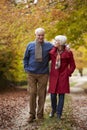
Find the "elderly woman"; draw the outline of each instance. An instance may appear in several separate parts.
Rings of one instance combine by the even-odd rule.
[[[65,93],[70,93],[69,86],[69,78],[74,71],[75,69],[75,63],[72,52],[69,48],[69,51],[66,46],[67,37],[62,35],[59,35],[55,37],[55,48],[54,46],[50,52],[49,51],[51,62],[51,68],[49,80],[49,87],[48,92],[51,93],[51,102],[52,112],[50,113],[50,117],[53,117],[55,113],[57,114],[57,118],[60,119],[62,115],[62,112],[64,104],[64,99]],[[58,99],[59,97],[59,101]]]

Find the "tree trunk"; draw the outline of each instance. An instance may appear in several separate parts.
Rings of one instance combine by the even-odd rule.
[[[83,77],[83,68],[79,68],[81,69],[78,69],[81,77],[82,75]]]

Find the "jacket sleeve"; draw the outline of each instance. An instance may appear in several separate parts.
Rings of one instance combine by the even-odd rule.
[[[71,75],[74,71],[76,67],[75,62],[72,51],[69,51],[69,62],[68,73],[70,77]]]
[[[25,52],[23,60],[24,68],[25,72],[27,72],[28,68],[29,56],[30,56],[29,53],[29,45],[28,45]]]

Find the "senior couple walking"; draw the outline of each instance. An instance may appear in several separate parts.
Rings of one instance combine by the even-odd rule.
[[[63,35],[59,35],[55,37],[54,41],[55,43],[53,44],[49,42],[44,40],[45,38],[45,32],[44,28],[37,28],[35,31],[35,41],[30,42],[27,46],[26,49],[24,56],[24,68],[28,75],[28,81],[29,87],[28,85],[29,95],[29,123],[33,122],[36,118],[39,119],[43,119],[44,117],[44,107],[46,96],[47,88],[47,84],[49,80],[48,93],[50,93],[51,105],[52,110],[48,116],[52,118],[54,115],[55,113],[56,117],[56,118],[61,119],[64,103],[65,95],[66,93],[70,93],[69,82],[69,78],[74,71],[76,66],[75,67],[75,62],[74,60],[72,51],[69,49],[68,50],[66,45],[67,37]],[[49,71],[49,61],[51,61],[51,68],[49,73]]]

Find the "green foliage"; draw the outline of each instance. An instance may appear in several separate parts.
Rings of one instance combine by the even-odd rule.
[[[6,15],[6,13],[2,8],[0,17],[2,18],[0,26],[1,28],[0,38],[1,36],[0,42],[1,46],[0,47],[0,77],[1,81],[3,82],[7,81],[8,81],[8,83],[13,82],[17,82],[22,81],[25,76],[23,73],[24,69],[23,71],[23,65],[22,61],[23,57],[23,52],[24,42],[26,42],[28,37],[28,34],[26,37],[26,24],[21,22],[22,20],[23,19],[18,20],[18,16],[13,14],[15,13],[14,12],[10,12],[8,11]],[[7,6],[3,6],[3,8],[7,8]],[[17,11],[16,13],[18,13]],[[7,86],[7,82],[6,83]]]
[[[85,4],[82,6],[80,6],[80,9],[78,6],[78,10],[73,9],[72,11],[68,12],[66,12],[65,12],[66,17],[67,16],[67,17],[64,18],[64,17],[60,20],[57,21],[54,27],[52,27],[52,33],[50,33],[48,34],[48,38],[52,37],[53,36],[60,35],[58,34],[63,34],[67,36],[69,41],[73,47],[74,46],[76,48],[80,46],[84,43],[85,43],[84,39],[83,38],[84,33],[87,32],[87,8]],[[80,5],[82,3],[81,1]],[[66,13],[68,14],[66,15]]]
[[[74,56],[76,64],[77,69],[81,69],[87,67],[87,50],[84,46],[80,46],[77,50],[73,50],[74,54]]]

